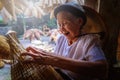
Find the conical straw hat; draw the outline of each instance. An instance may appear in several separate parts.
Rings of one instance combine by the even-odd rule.
[[[87,16],[87,22],[84,27],[83,31],[86,33],[104,33],[102,34],[106,33],[105,24],[101,16],[98,12],[91,8],[86,6],[83,6],[84,9]],[[104,34],[103,36],[105,36]]]

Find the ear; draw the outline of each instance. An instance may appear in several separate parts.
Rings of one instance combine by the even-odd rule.
[[[78,18],[78,22],[80,26],[83,24],[83,19],[82,18]]]

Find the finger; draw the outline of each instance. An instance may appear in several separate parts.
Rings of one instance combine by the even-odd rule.
[[[37,52],[40,51],[35,48],[30,46],[29,47],[25,49],[28,51],[31,51],[35,53],[39,53]]]
[[[28,48],[30,52],[31,51],[36,54],[42,54],[46,53],[46,51],[42,49],[39,48],[39,49],[35,47],[30,47]]]
[[[30,46],[25,49],[28,51],[32,50],[32,48],[34,47]]]
[[[35,57],[39,55],[29,52],[25,52],[27,53],[23,53],[19,56],[28,56]]]
[[[30,51],[31,49],[30,45],[29,47],[26,48],[26,51]]]

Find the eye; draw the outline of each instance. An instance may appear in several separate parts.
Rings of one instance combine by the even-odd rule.
[[[69,25],[70,21],[67,21],[65,20],[61,22],[57,22],[58,29],[59,28],[61,28]]]
[[[63,22],[63,25],[67,25],[69,23],[67,22]]]

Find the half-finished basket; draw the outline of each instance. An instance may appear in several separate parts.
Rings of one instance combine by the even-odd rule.
[[[11,79],[14,80],[63,80],[61,76],[56,72],[52,66],[48,65],[42,65],[34,63],[25,63],[22,61],[20,61],[25,59],[22,57],[20,57],[21,52],[25,51],[24,47],[22,46],[16,36],[16,34],[13,30],[12,32],[7,33],[6,37],[9,39],[9,42],[11,50],[11,56],[13,60],[13,62],[11,66]]]

